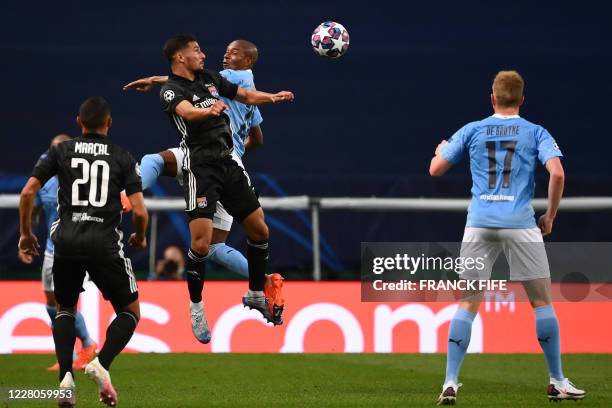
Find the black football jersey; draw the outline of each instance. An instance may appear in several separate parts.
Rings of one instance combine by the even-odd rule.
[[[229,82],[216,71],[206,70],[197,74],[194,82],[170,72],[168,80],[162,87],[160,93],[160,101],[163,109],[168,115],[181,140],[181,146],[187,148],[190,159],[194,161],[213,159],[217,159],[230,155],[233,148],[232,135],[229,116],[224,113],[219,116],[200,121],[187,121],[177,115],[175,110],[177,105],[185,99],[198,108],[210,108],[221,96],[233,99],[237,92],[238,86]]]
[[[86,134],[80,137],[61,143],[50,148],[47,154],[42,156],[34,168],[31,176],[38,178],[43,186],[52,176],[57,175],[59,184],[58,197],[58,220],[51,226],[51,237],[55,245],[55,255],[60,257],[83,258],[104,258],[123,257],[123,234],[120,228],[122,209],[120,198],[120,191],[125,190],[127,195],[142,191],[140,172],[137,162],[126,150],[112,143],[104,135]]]

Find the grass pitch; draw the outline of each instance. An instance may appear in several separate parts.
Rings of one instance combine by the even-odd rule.
[[[119,396],[119,406],[130,407],[420,407],[433,407],[440,391],[445,369],[445,356],[441,354],[426,355],[398,354],[125,354],[118,357],[112,368],[112,379]],[[468,355],[463,365],[461,379],[464,385],[458,392],[458,405],[466,407],[535,407],[548,406],[545,390],[548,381],[543,355]],[[564,355],[564,370],[579,387],[587,389],[588,397],[575,405],[570,400],[562,403],[574,407],[612,407],[612,355]],[[57,374],[44,371],[56,359],[50,355],[0,355],[0,388],[46,388],[58,386]],[[77,373],[77,407],[103,407],[98,401],[95,385],[81,373]],[[47,407],[56,405],[51,401],[0,402],[0,407]]]

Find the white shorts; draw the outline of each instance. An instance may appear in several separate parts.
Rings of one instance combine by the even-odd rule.
[[[220,202],[217,202],[215,211],[212,222],[214,228],[225,231],[230,231],[233,221],[233,217],[228,213]],[[167,149],[174,154],[177,165],[177,173],[176,178],[179,185],[183,186],[183,169],[184,153],[181,148],[172,148]],[[233,151],[232,158],[244,169],[242,162],[238,156]]]
[[[499,255],[503,250],[510,268],[510,281],[525,281],[550,277],[550,271],[544,242],[539,228],[523,229],[506,229],[466,227],[462,242],[460,258],[470,258],[482,261],[478,264],[483,268],[476,267],[472,268],[459,275],[463,279],[483,280],[490,279],[493,266]]]
[[[42,267],[42,278],[43,290],[47,292],[54,292],[53,276],[52,271],[53,265],[54,255],[48,252],[45,252]]]

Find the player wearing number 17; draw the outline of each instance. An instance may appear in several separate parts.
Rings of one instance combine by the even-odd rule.
[[[455,133],[448,142],[444,141],[437,147],[429,169],[431,176],[441,176],[465,154],[469,154],[472,179],[472,197],[463,238],[460,256],[466,258],[482,257],[487,260],[484,270],[463,272],[461,279],[489,279],[494,262],[503,249],[509,264],[511,280],[520,281],[526,290],[535,315],[537,338],[546,358],[550,379],[548,390],[548,400],[579,399],[585,398],[585,392],[577,388],[564,376],[561,363],[559,326],[551,300],[550,271],[542,237],[550,233],[562,195],[564,183],[564,172],[560,159],[562,154],[557,144],[547,130],[520,117],[519,110],[524,101],[523,91],[524,81],[517,71],[500,71],[494,79],[491,98],[494,114],[482,120],[467,124]],[[463,297],[449,329],[446,377],[437,405],[453,405],[456,399],[459,369],[470,341],[472,323],[476,316],[482,299],[482,292]],[[545,166],[550,175],[548,190],[548,209],[536,225],[531,201],[534,194],[534,173],[538,160]]]
[[[124,254],[120,225],[122,209],[120,193],[124,189],[133,208],[134,233],[130,236],[129,244],[137,248],[146,248],[146,230],[148,217],[144,202],[138,165],[134,158],[125,150],[108,141],[107,135],[112,122],[109,105],[102,97],[91,97],[81,105],[77,121],[82,130],[82,136],[51,147],[48,152],[36,165],[22,192],[19,208],[20,218],[20,232],[19,249],[30,255],[38,255],[38,243],[32,232],[31,215],[36,193],[51,177],[57,175],[59,184],[58,205],[58,220],[51,226],[50,233],[55,245],[53,269],[54,292],[58,307],[53,324],[53,336],[60,369],[60,389],[73,391],[75,386],[72,371],[72,352],[75,341],[75,317],[76,307],[86,271],[106,299],[110,301],[117,315],[107,329],[105,342],[98,356],[85,367],[85,373],[98,384],[99,400],[110,406],[117,405],[117,395],[110,381],[109,369],[113,360],[127,344],[135,330],[140,316],[137,287],[130,260]],[[57,400],[60,406],[75,406],[74,391],[68,396]]]

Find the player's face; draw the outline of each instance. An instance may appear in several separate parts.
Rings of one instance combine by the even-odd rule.
[[[183,50],[181,52],[186,66],[190,71],[195,72],[202,71],[204,68],[204,61],[206,57],[200,48],[199,44],[194,41],[189,43],[187,47]]]
[[[225,69],[242,70],[249,69],[251,62],[244,48],[240,44],[236,42],[231,42],[228,46],[224,55],[223,60],[223,68]]]

